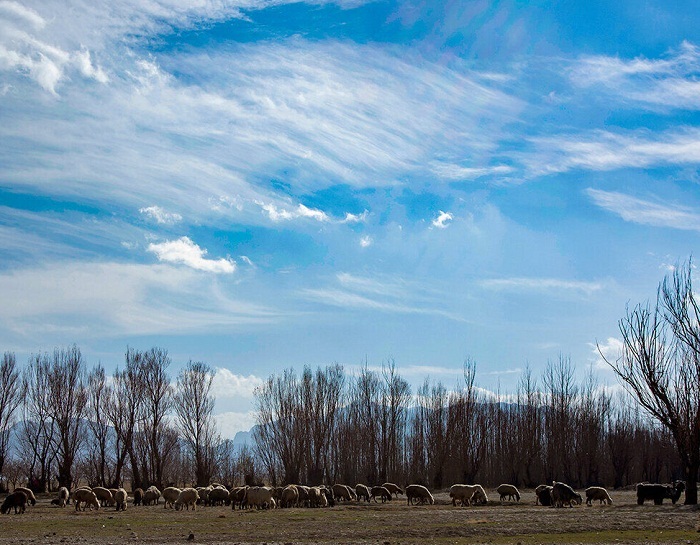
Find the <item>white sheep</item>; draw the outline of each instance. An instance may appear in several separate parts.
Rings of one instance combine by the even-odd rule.
[[[188,511],[191,504],[193,511],[196,510],[196,504],[199,497],[197,490],[193,488],[184,488],[180,493],[175,501],[174,506],[176,510],[180,510],[184,506]]]
[[[599,500],[600,505],[604,503],[610,506],[613,502],[609,494],[605,488],[596,486],[587,488],[585,491],[586,495],[586,505],[592,505],[592,500]]]
[[[248,506],[258,508],[256,509],[274,508],[276,507],[276,503],[273,497],[273,490],[269,487],[259,487],[249,487],[246,491],[246,499],[245,501]]]
[[[324,491],[324,487],[319,486],[315,486],[310,488],[309,493],[309,502],[311,507],[328,507],[328,502]]]
[[[82,488],[75,490],[72,494],[75,505],[75,510],[78,511],[83,503],[82,510],[85,510],[85,507],[90,507],[91,511],[93,507],[98,511],[100,507],[100,504],[96,495],[92,490]]]
[[[95,494],[103,507],[110,506],[114,505],[114,500],[112,492],[108,489],[100,486],[92,488],[92,490]]]
[[[280,508],[289,507],[294,507],[298,502],[299,498],[299,494],[298,490],[296,486],[292,484],[287,486],[283,489],[280,501]]]
[[[476,485],[459,484],[455,484],[450,487],[449,495],[452,501],[453,506],[456,506],[458,501],[462,506],[470,505],[471,500],[476,490]]]
[[[519,502],[521,496],[516,486],[509,484],[500,484],[496,489],[500,496],[500,502],[504,502],[507,496],[510,502],[514,499]]]
[[[364,499],[368,502],[370,502],[370,488],[363,484],[356,484],[355,491],[358,501],[360,501],[360,499]]]
[[[415,498],[422,504],[427,502],[432,505],[434,503],[434,499],[432,495],[427,488],[421,485],[412,484],[405,487],[405,492],[407,499],[407,504],[412,505]]]
[[[23,492],[27,496],[27,500],[32,506],[36,505],[36,498],[32,490],[28,488],[24,487],[17,487],[13,490],[15,491],[19,491]]]
[[[391,493],[398,497],[399,494],[403,494],[404,493],[402,489],[397,485],[393,483],[389,482],[387,482],[380,485],[387,489]]]
[[[152,503],[158,504],[161,496],[161,492],[158,488],[154,486],[150,486],[143,494],[142,503],[144,505],[149,505]]]
[[[68,503],[70,495],[70,493],[66,487],[60,487],[58,490],[58,494],[57,503],[61,508],[65,507]]]
[[[175,502],[178,498],[181,492],[181,489],[174,487],[166,487],[162,492],[162,496],[164,500],[164,508],[170,507],[173,508]]]
[[[115,502],[117,511],[123,510],[122,511],[126,510],[127,504],[127,498],[128,496],[126,490],[123,488],[119,488],[113,495]]]

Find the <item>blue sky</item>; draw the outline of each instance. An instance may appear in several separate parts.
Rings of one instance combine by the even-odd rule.
[[[375,367],[393,357],[401,373],[415,385],[428,376],[454,386],[466,357],[476,360],[481,387],[513,391],[526,364],[538,375],[547,362],[569,354],[581,372],[593,365],[603,383],[615,381],[594,350],[596,341],[612,356],[619,346],[617,324],[627,304],[649,299],[670,267],[696,253],[700,223],[700,26],[695,3],[648,1],[441,2],[133,0],[117,2],[0,0],[0,349],[14,351],[22,362],[30,354],[77,342],[90,363],[100,361],[111,370],[122,362],[126,346],[168,348],[175,373],[189,359],[203,360],[216,368],[217,409],[225,435],[250,426],[252,388],[273,371],[340,362],[352,371],[365,361]]]

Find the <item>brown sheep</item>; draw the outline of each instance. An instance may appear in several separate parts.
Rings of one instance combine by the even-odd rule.
[[[399,494],[403,494],[404,493],[402,489],[397,485],[393,483],[387,482],[381,485],[391,493],[398,497]]]
[[[25,509],[27,501],[27,495],[23,491],[15,490],[14,492],[6,497],[0,507],[0,514],[9,514],[11,509],[14,508],[15,514],[18,514],[18,508],[20,514],[25,512]]]

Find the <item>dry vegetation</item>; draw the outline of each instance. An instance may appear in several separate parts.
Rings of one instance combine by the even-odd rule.
[[[433,543],[458,544],[491,543],[495,544],[576,543],[700,543],[698,512],[694,507],[669,504],[636,506],[634,491],[613,492],[614,505],[556,509],[534,505],[534,492],[525,491],[519,504],[491,502],[487,507],[453,508],[446,493],[436,494],[436,506],[407,506],[404,498],[382,505],[353,503],[328,509],[281,509],[269,511],[236,511],[223,507],[201,507],[196,512],[165,510],[162,505],[147,507],[130,507],[126,512],[118,513],[109,508],[77,513],[70,507],[62,509],[49,505],[49,498],[43,498],[24,515],[2,516],[0,543],[94,543],[100,545],[126,543],[184,543],[191,532],[195,543],[342,544],[403,545]]]

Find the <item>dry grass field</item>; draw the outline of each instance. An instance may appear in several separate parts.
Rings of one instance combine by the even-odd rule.
[[[283,545],[300,544],[339,544],[406,545],[431,543],[457,545],[467,544],[608,543],[670,543],[679,544],[700,543],[699,512],[696,508],[670,504],[637,506],[633,491],[612,492],[613,506],[585,505],[560,509],[536,506],[534,492],[525,490],[520,504],[501,504],[492,501],[488,506],[462,508],[452,506],[446,493],[437,494],[435,506],[408,506],[403,498],[384,504],[347,504],[325,509],[280,509],[268,511],[233,511],[227,507],[199,507],[196,512],[165,510],[163,506],[130,507],[124,512],[117,512],[110,508],[76,513],[71,505],[63,509],[50,505],[50,498],[42,498],[23,515],[5,515],[0,518],[0,545],[64,543],[103,545],[129,543],[187,543],[189,534],[194,534],[194,543],[214,543]],[[488,490],[492,499],[497,494]]]

